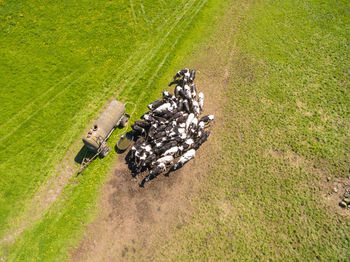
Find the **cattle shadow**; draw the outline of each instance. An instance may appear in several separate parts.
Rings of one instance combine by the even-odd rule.
[[[126,155],[124,159],[127,165],[132,177],[135,178],[140,174],[146,171],[147,171],[148,168],[146,167],[142,167],[141,169],[137,167],[137,166],[134,162],[131,156],[132,152],[130,150]]]
[[[175,84],[178,85],[183,86],[184,85],[184,81],[181,79],[177,79],[173,81],[171,81],[168,85],[169,87]]]

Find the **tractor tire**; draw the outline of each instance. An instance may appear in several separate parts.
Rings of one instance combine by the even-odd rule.
[[[124,128],[127,124],[129,120],[129,118],[124,116],[123,118],[122,116],[122,118],[119,125],[121,128]]]
[[[102,158],[106,157],[109,153],[110,151],[110,147],[106,145],[102,150],[100,154],[101,159]]]

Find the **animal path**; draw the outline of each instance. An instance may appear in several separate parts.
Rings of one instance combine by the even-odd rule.
[[[158,176],[156,181],[142,189],[138,186],[143,176],[138,176],[136,180],[132,179],[127,166],[123,160],[126,155],[121,155],[114,174],[109,182],[104,188],[101,202],[102,214],[87,228],[85,237],[77,249],[72,252],[71,257],[73,261],[112,261],[116,258],[125,261],[136,261],[141,259],[152,260],[153,244],[159,244],[159,233],[167,237],[171,232],[173,226],[182,226],[186,221],[186,215],[192,210],[190,199],[200,189],[201,175],[208,167],[205,153],[212,146],[209,140],[198,153],[198,157],[181,169],[173,173],[170,177]],[[214,89],[209,86],[210,78],[199,80],[198,86],[204,86],[201,90],[213,97]],[[218,112],[217,108],[223,103],[208,100],[205,110]],[[148,82],[147,87],[151,84],[158,71],[162,68],[170,53],[170,49],[167,54],[159,64],[154,74]],[[203,1],[198,4],[193,16],[195,16],[207,1]],[[139,100],[141,100],[147,89],[146,87],[141,94]],[[173,44],[171,49],[175,47],[180,37]]]
[[[168,241],[173,229],[182,227],[189,218],[189,214],[193,211],[190,200],[200,190],[202,175],[210,168],[208,155],[204,153],[213,147],[213,141],[209,140],[198,152],[197,158],[168,177],[160,176],[141,190],[138,185],[141,179],[133,180],[124,161],[123,154],[116,166],[115,172],[104,189],[100,204],[102,212],[100,216],[87,228],[84,239],[76,250],[72,252],[71,257],[73,261],[113,261],[118,258],[123,261],[156,260],[153,256],[155,249],[162,246],[162,241]],[[211,97],[217,96],[218,90],[211,88],[216,82],[207,78],[200,78],[198,84],[203,91]],[[209,99],[205,110],[218,112],[218,108],[221,104]]]
[[[127,71],[129,72],[125,74],[119,74],[119,77],[111,81],[111,82],[108,86],[109,90],[113,91],[115,86],[118,85],[122,88],[118,88],[118,95],[122,91],[124,91],[124,88],[129,81],[133,79],[137,76],[141,74],[140,71],[144,71],[145,66],[153,57],[149,56],[153,53],[157,46],[156,45],[162,38],[164,42],[164,34],[159,34],[155,39],[139,49],[138,55],[134,57],[133,61],[131,61],[128,68],[133,68]],[[170,16],[165,22],[163,27],[164,31],[169,25],[173,23]],[[184,7],[180,6],[174,11],[177,12],[179,11]],[[123,76],[123,82],[120,82],[121,78],[120,76]],[[166,35],[168,32],[164,32]],[[127,67],[123,67],[126,69]],[[186,2],[187,3],[190,1]]]

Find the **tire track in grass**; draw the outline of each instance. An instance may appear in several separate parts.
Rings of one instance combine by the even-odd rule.
[[[160,33],[158,37],[154,39],[154,41],[144,47],[145,52],[147,53],[140,53],[140,57],[136,58],[139,59],[137,65],[133,67],[133,70],[130,70],[128,75],[127,76],[124,80],[122,86],[123,88],[118,90],[122,90],[128,82],[134,78],[138,75],[140,71],[144,71],[146,64],[154,57],[149,55],[155,52],[154,50],[159,49],[155,44],[155,43],[159,43],[160,40],[163,40],[162,43],[166,40],[163,39],[165,38],[169,35],[169,31],[173,31],[173,27],[172,29],[168,30],[164,37]],[[178,12],[185,8],[188,3],[196,1],[197,0],[191,0],[186,2],[187,3],[183,6],[178,6],[178,7],[175,11],[176,14]],[[165,25],[162,27],[164,31],[167,28],[168,24],[172,23],[171,17],[170,17],[165,21]],[[111,84],[110,83],[111,88],[114,84],[121,84],[117,81],[113,80]],[[148,49],[150,48],[148,47],[153,46],[153,48]],[[136,67],[138,71],[134,71]],[[183,16],[182,14],[181,19]]]
[[[183,15],[178,16],[174,24],[173,25],[159,43],[149,52],[149,57],[147,61],[151,61],[154,57],[156,52],[155,51],[155,50],[159,50],[163,44],[167,41],[170,34],[181,20],[191,9],[191,8],[197,0],[191,0],[190,2],[189,0],[183,8],[187,10],[181,14]],[[146,74],[146,70],[145,70],[139,75],[135,74],[134,79],[134,81],[130,83],[123,83],[125,84],[129,84],[129,86],[127,89],[123,89],[123,91],[126,90],[126,93],[121,93],[124,97],[128,96],[131,90],[131,89],[136,82]],[[142,65],[141,64],[142,68],[146,68],[146,65]]]
[[[136,25],[137,24],[135,11],[134,10],[133,0],[130,0],[130,4],[132,13],[132,16],[134,21],[134,25]]]
[[[22,220],[22,223],[16,224],[17,231],[6,234],[0,242],[0,243],[5,242],[14,241],[28,226],[34,224],[55,200],[57,200],[67,182],[68,184],[69,178],[76,172],[69,166],[66,168],[70,171],[67,174],[61,173],[57,178],[50,181],[35,195],[32,201],[32,204],[28,204],[30,208],[23,213],[27,213],[30,209],[31,216],[21,215],[27,218]],[[133,76],[131,70],[128,78],[133,77],[143,69],[144,63],[148,63],[152,60],[153,56],[147,59],[148,55],[145,56],[141,50],[139,55],[143,57],[138,64],[138,71]],[[69,142],[65,142],[69,144],[73,141],[66,138],[71,137],[70,133],[66,133],[56,147],[55,151],[57,151],[58,145],[62,146],[64,140]],[[169,51],[156,70],[151,79],[153,80],[163,65],[170,53]],[[166,39],[174,28],[185,14],[185,12],[181,17],[177,17],[176,23],[166,33]],[[155,52],[159,50],[165,41],[163,40],[162,44],[157,46],[154,51],[152,48],[148,53]],[[129,68],[125,65],[122,71],[121,70],[117,79],[120,79],[123,73]],[[191,8],[195,0],[186,2],[186,7],[191,2],[190,6]],[[135,53],[129,57],[128,61],[131,61],[135,57]],[[113,88],[106,89],[108,94],[113,91]],[[175,42],[172,47],[175,46],[181,36],[181,34]],[[53,190],[50,197],[47,197],[50,190]],[[80,124],[76,120],[74,125],[75,127]],[[106,95],[102,95],[100,100],[105,98]],[[74,119],[79,118],[79,114],[77,114]],[[53,157],[49,160],[47,160],[47,164],[51,161]],[[148,86],[153,82],[150,79]],[[51,102],[47,102],[45,106],[46,107]],[[142,95],[142,97],[147,89],[146,88]],[[59,92],[55,97],[60,96]],[[75,82],[81,78],[79,78],[72,82]],[[169,23],[171,23],[170,19],[168,19]],[[134,111],[137,109],[134,106]],[[180,7],[177,9],[181,9],[181,5]],[[131,62],[130,66],[132,66]],[[67,90],[65,89],[61,91]]]
[[[145,94],[148,90],[148,89],[163,66],[165,62],[170,54],[174,49],[178,42],[182,36],[183,35],[179,35],[172,45],[169,49],[169,50],[160,63],[157,68],[140,95],[138,101],[137,99],[136,105],[143,99]],[[185,26],[185,28],[191,23],[193,19],[202,8],[204,5],[208,0],[204,0],[200,5],[199,3],[199,8],[196,8],[196,10],[193,16],[191,16],[191,19],[186,20],[187,22]]]
[[[49,88],[44,92],[34,99],[29,103],[21,110],[14,115],[9,119],[8,120],[3,122],[0,126],[0,129],[3,129],[9,123],[10,123],[18,118],[18,117],[23,115],[23,113],[24,113],[30,109],[30,107],[40,99],[44,97],[56,87],[69,78],[78,71],[78,69],[76,70],[64,77],[57,83]]]
[[[147,17],[144,7],[142,0],[140,0],[140,4],[143,15],[143,17],[146,23],[149,24],[149,19],[148,21]]]

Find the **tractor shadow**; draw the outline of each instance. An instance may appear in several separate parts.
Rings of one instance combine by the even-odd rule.
[[[87,147],[84,145],[83,145],[79,152],[77,154],[74,158],[74,161],[79,164],[81,164],[85,156],[86,157],[91,157],[93,156],[93,152],[89,151]]]

